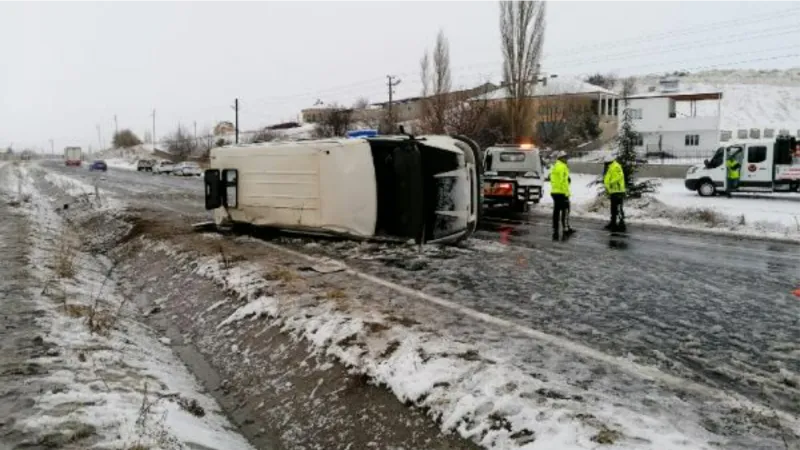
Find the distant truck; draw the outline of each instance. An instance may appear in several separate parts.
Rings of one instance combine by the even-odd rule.
[[[700,196],[712,196],[728,190],[726,162],[732,154],[740,164],[740,175],[739,186],[732,192],[800,192],[800,145],[794,136],[779,136],[773,141],[769,140],[734,142],[718,149],[711,159],[688,169],[685,180],[685,186],[688,190],[697,191]]]
[[[65,162],[66,166],[81,166],[82,156],[82,151],[80,147],[66,147],[64,151],[65,158]]]

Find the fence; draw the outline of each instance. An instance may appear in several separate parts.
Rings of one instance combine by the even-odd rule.
[[[637,174],[638,177],[651,178],[671,178],[684,179],[687,171],[691,165],[669,165],[647,164],[639,167]],[[574,160],[569,162],[570,172],[580,174],[599,175],[603,173],[604,164],[596,162],[579,162]]]
[[[696,150],[673,152],[665,151],[661,153],[654,152],[649,154],[642,152],[639,154],[641,159],[647,161],[648,165],[689,166],[702,163],[706,159],[710,159],[715,150]],[[601,163],[605,156],[615,153],[609,150],[595,150],[593,151],[569,151],[571,163]]]

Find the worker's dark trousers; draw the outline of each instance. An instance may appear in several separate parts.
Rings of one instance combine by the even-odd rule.
[[[611,219],[610,224],[613,228],[624,223],[624,212],[623,205],[625,193],[615,193],[610,195],[611,209]]]
[[[736,179],[728,178],[727,181],[727,188],[726,193],[730,193],[738,188],[739,180],[740,179]]]
[[[551,194],[554,203],[552,220],[553,226],[553,233],[557,235],[559,228],[559,221],[564,231],[570,229],[569,220],[569,198],[563,194]]]

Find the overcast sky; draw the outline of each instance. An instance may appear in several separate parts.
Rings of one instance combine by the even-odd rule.
[[[116,114],[120,128],[131,128],[140,136],[152,126],[151,111],[156,110],[156,134],[161,137],[181,123],[191,130],[195,120],[200,133],[220,120],[233,120],[232,100],[239,97],[241,130],[297,118],[300,108],[311,106],[316,99],[349,103],[363,95],[373,102],[386,101],[385,75],[396,74],[403,80],[396,94],[400,97],[419,94],[418,62],[426,46],[431,48],[440,27],[449,37],[455,88],[485,79],[498,81],[501,61],[496,2],[294,2],[71,3],[0,2],[0,146],[50,148],[49,139],[54,139],[57,152],[69,145],[98,148],[98,123],[106,144],[111,140]],[[543,70],[562,75],[613,71],[624,75],[718,66],[722,68],[787,68],[800,66],[800,57],[754,60],[800,53],[800,6],[790,2],[548,2]]]

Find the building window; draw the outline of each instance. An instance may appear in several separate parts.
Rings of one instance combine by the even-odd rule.
[[[641,120],[642,118],[642,109],[628,109],[630,117],[633,120]]]
[[[765,161],[767,157],[767,147],[763,146],[752,146],[748,148],[748,163],[761,163]]]
[[[613,115],[616,116],[618,116],[619,115],[618,110],[619,105],[619,101],[620,100],[616,99],[614,101],[614,111]]]
[[[690,134],[692,135],[685,135],[685,146],[698,146],[699,144],[699,135],[695,134]]]
[[[636,133],[632,140],[633,140],[633,145],[637,147],[640,147],[644,145],[643,137],[641,133]]]

